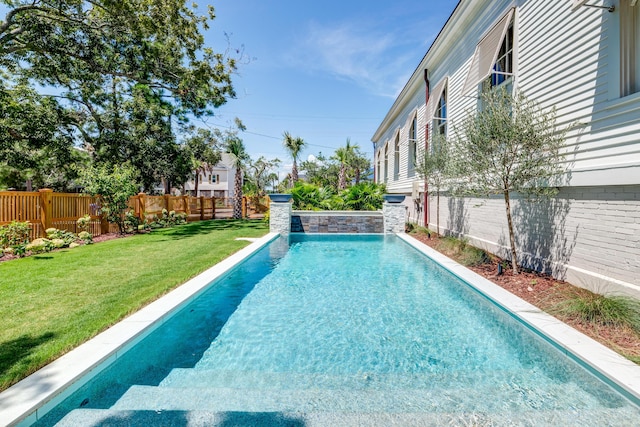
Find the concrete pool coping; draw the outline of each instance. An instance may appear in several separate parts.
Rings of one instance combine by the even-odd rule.
[[[224,275],[244,260],[278,237],[279,233],[269,233],[182,285],[21,381],[0,394],[0,423],[4,425],[32,424],[51,409],[100,372],[101,368],[116,360],[130,348],[203,292],[212,281]],[[438,263],[482,294],[520,319],[532,329],[547,336],[560,349],[585,365],[600,372],[611,383],[615,384],[633,398],[640,401],[640,367],[609,349],[452,260],[437,252],[415,239],[404,234],[397,234],[398,237]]]

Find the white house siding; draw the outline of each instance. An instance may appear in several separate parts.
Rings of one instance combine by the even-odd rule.
[[[515,197],[514,210],[518,233],[518,246],[524,265],[548,271],[575,284],[600,292],[623,293],[640,297],[640,93],[619,98],[619,13],[584,7],[573,10],[571,0],[558,1],[536,0],[506,1],[463,0],[412,76],[372,139],[379,150],[387,139],[393,145],[393,131],[400,129],[402,142],[410,124],[409,114],[418,110],[418,148],[424,148],[425,107],[423,73],[428,68],[431,88],[448,76],[448,108],[449,130],[478,105],[473,91],[463,96],[462,91],[476,46],[482,37],[511,7],[515,7],[514,27],[516,88],[544,108],[556,108],[558,126],[566,130],[567,174],[565,184],[555,199],[532,204]],[[444,194],[440,202],[440,226],[444,231],[463,235],[480,246],[507,257],[508,232],[502,196],[489,199],[450,199]],[[422,181],[418,176],[408,177],[401,168],[399,180],[387,182],[389,192],[411,195],[412,181]],[[435,229],[436,218],[435,197],[429,197],[429,227]],[[410,220],[421,222],[421,217],[408,197]],[[401,145],[401,166],[406,166],[407,145]],[[391,153],[388,166],[394,167]]]

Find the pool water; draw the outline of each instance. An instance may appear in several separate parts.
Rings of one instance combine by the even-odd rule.
[[[485,425],[638,425],[639,408],[460,280],[394,236],[366,235],[293,235],[279,238],[211,286],[204,295],[184,309],[42,419],[37,425],[141,425],[151,422],[169,425],[225,425],[232,413],[237,424],[290,425],[354,424],[359,419],[375,424],[438,425],[443,423]]]

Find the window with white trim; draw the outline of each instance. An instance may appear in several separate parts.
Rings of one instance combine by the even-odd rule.
[[[463,96],[482,85],[482,89],[486,88],[487,83],[491,87],[505,86],[509,89],[512,85],[514,66],[514,28],[513,23],[514,9],[510,8],[486,34],[477,45],[463,88]]]
[[[400,147],[399,134],[397,134],[395,139],[394,148],[394,163],[393,178],[394,180],[398,180],[400,167]]]
[[[418,116],[414,115],[409,129],[408,140],[409,144],[408,157],[408,175],[412,177],[415,173],[415,168],[417,161],[417,117]]]
[[[636,0],[621,0],[619,6],[620,28],[620,96],[624,97],[635,93],[640,92],[640,3]]]
[[[389,145],[388,141],[385,145],[384,154],[384,182],[387,183],[388,181],[389,172],[388,161],[388,151]]]
[[[438,135],[447,136],[447,87],[445,86],[442,90],[437,104],[433,119],[433,131],[434,135]]]

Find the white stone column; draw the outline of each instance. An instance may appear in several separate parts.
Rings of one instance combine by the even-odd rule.
[[[385,234],[396,233],[405,233],[406,213],[407,208],[404,204],[398,203],[387,203],[383,203],[384,231]]]
[[[270,222],[270,232],[273,232],[287,234],[291,232],[291,224],[292,206],[290,202],[275,202],[271,201],[270,206],[270,214],[269,218]]]

